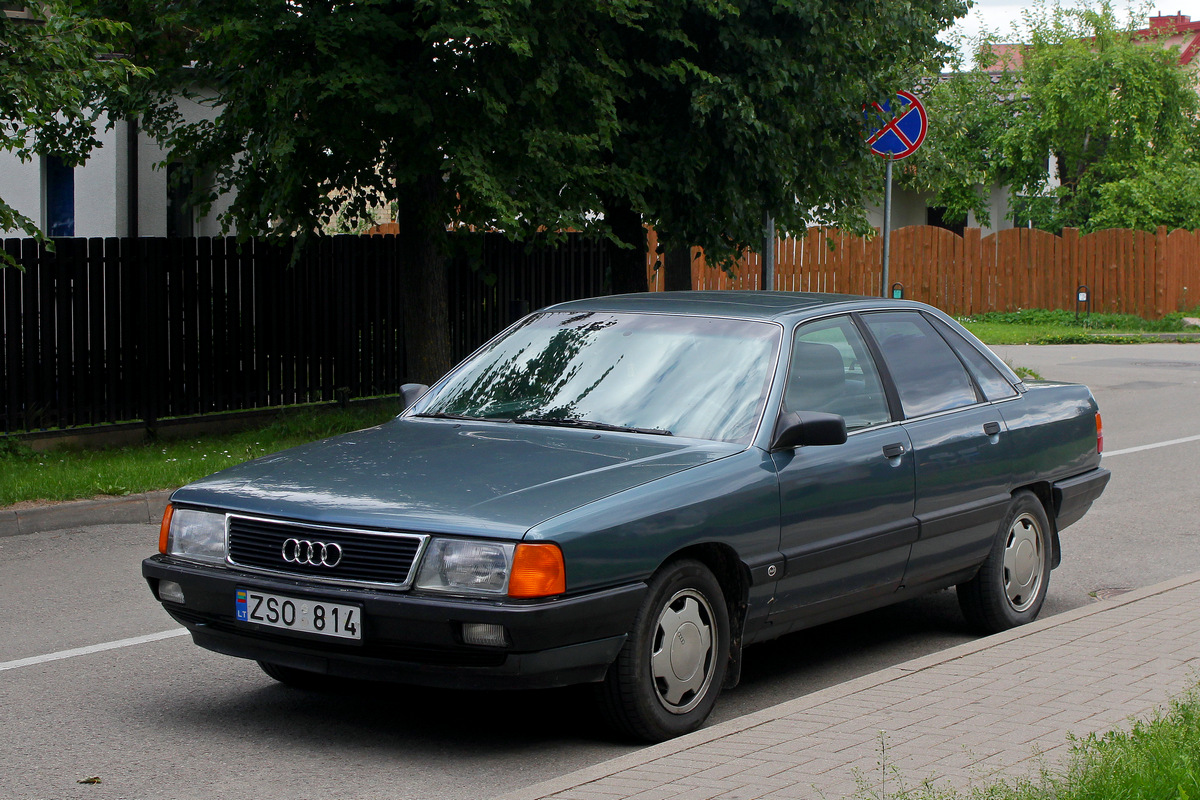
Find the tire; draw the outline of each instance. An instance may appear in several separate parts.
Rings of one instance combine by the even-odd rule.
[[[726,599],[712,571],[696,560],[683,560],[666,565],[651,579],[646,601],[636,616],[632,632],[599,689],[600,705],[606,717],[620,732],[645,741],[661,741],[698,729],[711,712],[722,687],[728,665],[730,629]]]
[[[331,680],[328,676],[266,661],[257,661],[258,665],[266,675],[287,686],[298,689],[311,690],[327,689],[331,687]]]
[[[969,624],[982,633],[996,633],[1033,621],[1041,610],[1047,594],[1052,562],[1051,525],[1041,501],[1030,492],[1019,492],[1014,496],[1002,522],[990,553],[974,578],[956,587],[960,606]]]

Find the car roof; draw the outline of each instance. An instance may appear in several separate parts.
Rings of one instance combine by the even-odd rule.
[[[553,305],[545,310],[664,313],[749,319],[779,320],[818,315],[830,312],[890,308],[931,308],[921,303],[855,295],[796,292],[715,290],[652,292],[596,297]]]

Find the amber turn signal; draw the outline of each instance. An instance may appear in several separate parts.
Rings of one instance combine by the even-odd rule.
[[[529,544],[522,543],[517,545],[513,558],[509,582],[508,595],[515,598],[530,598],[557,595],[565,592],[565,567],[562,552],[557,545],[546,543]]]
[[[167,504],[165,509],[160,527],[159,546],[159,552],[163,554],[167,553],[168,542],[171,520],[174,508],[172,504]]]
[[[1095,415],[1097,443],[1097,453],[1103,453],[1103,447],[1104,441],[1102,421],[1100,412]]]

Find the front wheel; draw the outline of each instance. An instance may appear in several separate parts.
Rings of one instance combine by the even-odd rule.
[[[996,633],[1033,621],[1040,611],[1047,594],[1051,568],[1050,522],[1040,499],[1028,492],[1021,492],[1015,495],[1003,520],[989,555],[974,578],[957,586],[957,593],[960,606],[969,623],[983,633]]]
[[[652,578],[646,600],[635,619],[634,628],[599,690],[602,710],[616,727],[632,736],[649,741],[662,741],[699,728],[711,711],[720,692],[728,664],[729,644],[729,616],[723,592],[712,572],[698,561],[686,560],[668,565]]]

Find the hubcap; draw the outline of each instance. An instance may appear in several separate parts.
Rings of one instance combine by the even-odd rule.
[[[706,694],[713,675],[714,629],[712,608],[704,595],[692,589],[684,589],[674,595],[664,607],[658,619],[651,654],[651,672],[657,696],[662,706],[672,713],[683,714],[695,708]]]
[[[1036,519],[1031,514],[1021,514],[1014,521],[1010,529],[1004,555],[1004,574],[1005,590],[1008,601],[1014,611],[1024,612],[1034,603],[1042,584],[1044,568],[1044,545],[1042,531]]]

